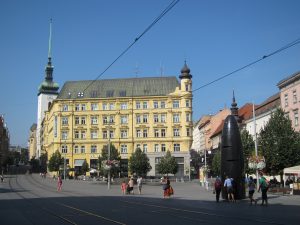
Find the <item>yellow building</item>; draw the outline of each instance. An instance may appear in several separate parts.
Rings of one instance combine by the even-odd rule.
[[[190,167],[189,150],[191,146],[193,129],[192,120],[192,76],[189,69],[185,63],[178,81],[176,77],[154,77],[119,79],[113,79],[90,81],[69,81],[65,83],[57,97],[45,113],[43,132],[43,148],[48,154],[48,159],[57,149],[66,157],[69,167],[78,170],[86,158],[91,168],[96,168],[97,161],[103,147],[108,144],[109,135],[111,143],[119,150],[124,164],[136,148],[141,148],[148,155],[152,168],[148,175],[153,176],[157,175],[155,165],[168,149],[176,159],[179,165],[178,177],[188,176]]]
[[[29,159],[29,160],[36,157],[36,134],[37,124],[33,124],[30,128],[30,131],[28,143]]]

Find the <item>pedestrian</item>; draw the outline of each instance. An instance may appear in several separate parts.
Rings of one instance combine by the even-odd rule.
[[[142,178],[140,175],[137,180],[137,184],[139,193],[141,196],[142,184]]]
[[[1,173],[0,178],[1,176],[1,182],[4,182],[4,177]]]
[[[217,177],[215,182],[214,185],[216,197],[216,202],[219,202],[220,195],[222,187],[222,182],[220,178],[218,177]]]
[[[131,177],[128,183],[129,189],[129,195],[130,193],[134,194],[134,181],[132,177]]]
[[[62,180],[61,176],[58,176],[57,183],[57,191],[61,191],[62,189]]]
[[[253,198],[253,197],[255,190],[256,186],[252,176],[249,177],[248,186],[248,192],[250,201],[250,205],[252,205],[252,202],[254,202],[256,206],[257,202],[258,201]]]
[[[125,195],[126,194],[126,190],[127,186],[125,180],[123,180],[121,184],[121,186],[122,194]]]
[[[229,201],[235,202],[235,200],[233,192],[232,179],[227,176],[226,177],[224,184],[225,189],[226,188],[228,196],[228,201]]]
[[[171,185],[170,186],[170,181],[168,177],[167,177],[163,179],[163,198],[167,198],[165,197],[169,198],[169,197],[174,194],[174,191]]]
[[[262,197],[262,201],[261,205],[263,206],[265,202],[266,207],[267,205],[268,207],[268,201],[267,192],[269,187],[269,183],[267,179],[263,176],[263,173],[261,173],[261,178],[259,180],[259,188],[258,193],[261,189]]]

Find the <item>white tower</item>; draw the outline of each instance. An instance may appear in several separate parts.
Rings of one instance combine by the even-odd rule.
[[[57,97],[58,93],[59,86],[57,83],[53,82],[53,67],[51,61],[51,53],[52,31],[52,20],[50,20],[50,30],[49,39],[48,58],[48,62],[45,71],[45,79],[41,84],[39,87],[38,92],[38,102],[37,123],[37,129],[36,133],[37,137],[37,142],[36,157],[39,158],[42,152],[41,133],[42,129],[41,124],[44,118],[44,112],[47,111],[49,106],[52,102]]]

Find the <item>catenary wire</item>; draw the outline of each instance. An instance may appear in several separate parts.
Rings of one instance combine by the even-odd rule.
[[[143,36],[160,20],[162,19],[164,15],[168,13],[180,0],[173,0],[162,12],[144,31],[138,36],[137,36],[131,44],[124,50],[105,68],[95,79],[91,81],[83,91],[84,92],[97,80],[114,64],[126,53],[127,53],[132,46]]]

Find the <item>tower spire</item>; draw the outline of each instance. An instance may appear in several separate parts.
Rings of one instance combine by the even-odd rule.
[[[51,61],[51,52],[52,48],[51,50],[52,44],[52,17],[50,20],[49,37],[48,52],[48,60]]]
[[[234,89],[233,91],[233,95],[231,107],[231,115],[234,115],[237,119],[238,117],[238,111],[237,102],[236,104]]]

